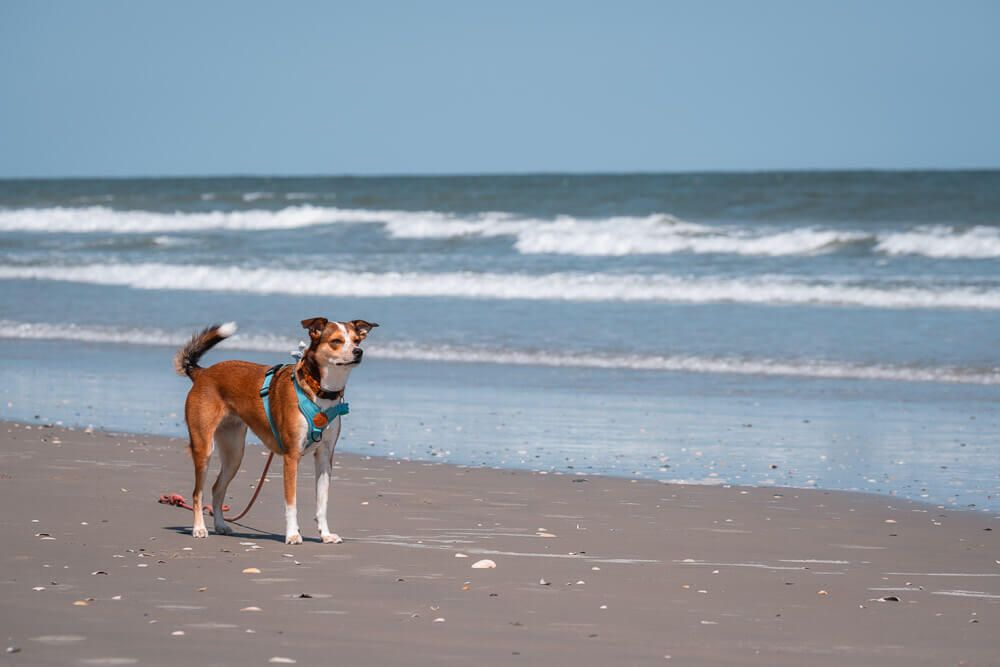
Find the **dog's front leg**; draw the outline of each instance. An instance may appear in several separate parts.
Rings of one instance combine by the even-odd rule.
[[[330,532],[327,520],[328,496],[334,449],[339,436],[340,424],[338,419],[336,423],[331,425],[323,442],[317,449],[314,455],[316,475],[316,521],[323,543],[339,543],[344,542],[339,535]]]
[[[296,490],[298,459],[298,453],[284,455],[284,466],[283,473],[285,504],[286,534],[286,544],[302,544],[302,539],[297,519],[296,496]]]

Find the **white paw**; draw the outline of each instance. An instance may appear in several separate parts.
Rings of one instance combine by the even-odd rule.
[[[192,530],[192,536],[196,538],[207,538],[208,534],[207,529],[203,526],[199,527],[194,527]]]
[[[322,537],[322,542],[328,544],[339,544],[343,542],[343,538],[342,538],[337,534],[323,534]]]
[[[302,538],[300,534],[296,532],[297,533],[290,534],[286,536],[285,543],[290,545],[299,544],[303,542]]]
[[[215,525],[215,533],[219,535],[232,535],[233,531],[228,525],[222,524],[224,525]]]

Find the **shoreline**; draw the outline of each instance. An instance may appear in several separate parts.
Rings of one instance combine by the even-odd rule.
[[[596,475],[548,474],[337,453],[331,490],[331,527],[347,540],[341,545],[320,545],[311,520],[312,468],[300,474],[299,514],[307,544],[284,545],[280,484],[266,483],[257,504],[231,537],[190,538],[190,514],[155,502],[161,492],[190,493],[190,462],[180,439],[0,422],[0,488],[5,490],[1,619],[7,645],[21,652],[5,654],[6,664],[167,664],[208,658],[214,664],[265,664],[278,657],[309,664],[334,659],[343,664],[622,664],[885,665],[989,664],[1000,650],[1000,550],[998,517],[868,493],[793,488],[683,485]],[[265,458],[250,448],[227,502],[241,510]],[[479,558],[496,561],[496,569],[471,569]],[[268,479],[281,479],[278,465]]]
[[[459,470],[477,470],[560,478],[585,478],[589,480],[608,480],[665,487],[682,487],[715,488],[740,491],[745,490],[769,491],[782,495],[799,493],[832,494],[848,498],[855,497],[860,502],[907,504],[928,512],[933,511],[962,513],[1000,522],[1000,511],[973,505],[948,505],[924,499],[906,497],[878,491],[867,491],[859,489],[837,489],[814,486],[797,486],[782,484],[764,484],[734,483],[724,479],[655,479],[641,475],[583,470],[570,471],[502,465],[469,464],[446,460],[438,461],[376,453],[370,454],[338,447],[335,455],[336,459],[351,458],[361,461],[376,461],[384,465],[442,466]],[[137,441],[161,440],[184,446],[185,438],[166,433],[146,433],[124,430],[46,422],[33,424],[22,420],[7,420],[0,418],[0,429],[15,427],[30,430],[61,430],[71,433],[94,434]],[[248,482],[259,477],[260,473],[247,468],[248,461],[254,461],[253,453],[266,455],[269,451],[248,431],[245,457],[237,478]],[[267,476],[267,481],[280,477],[280,460],[272,463],[274,468]],[[300,472],[299,489],[304,482],[311,482],[312,470],[307,466],[305,476]],[[209,482],[217,472],[217,457],[212,453]],[[189,493],[186,488],[181,493],[187,501]],[[206,492],[206,502],[210,502],[210,493]],[[259,465],[263,469],[263,457]]]

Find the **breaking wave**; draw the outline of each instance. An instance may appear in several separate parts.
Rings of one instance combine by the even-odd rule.
[[[881,236],[876,245],[877,251],[890,255],[917,255],[942,259],[986,259],[1000,257],[1000,230],[994,227],[976,226],[960,232],[949,226],[920,226],[911,231],[888,234]]]
[[[442,212],[338,208],[303,204],[275,210],[259,209],[206,212],[158,212],[138,210],[118,210],[103,206],[8,209],[0,210],[0,231],[22,231],[40,233],[145,233],[284,230],[336,224],[374,224],[382,226],[387,236],[394,239],[465,239],[510,237],[514,248],[522,254],[556,254],[586,256],[661,255],[678,253],[731,254],[750,256],[804,256],[834,252],[847,246],[857,246],[882,255],[916,255],[935,259],[1000,258],[1000,229],[983,226],[961,229],[939,225],[878,232],[810,226],[787,228],[770,226],[750,228],[690,223],[666,214],[588,219],[564,216],[546,219],[519,216],[501,211],[461,215]],[[243,195],[247,202],[272,197],[273,193],[254,192]]]
[[[858,364],[819,360],[779,360],[760,358],[649,355],[604,355],[533,350],[527,351],[473,347],[434,346],[424,347],[406,343],[378,343],[370,345],[367,354],[374,358],[410,361],[467,363],[677,372],[795,377],[825,379],[843,379],[993,385],[1000,384],[1000,369],[965,369],[953,367],[926,367]],[[30,323],[0,320],[0,338],[10,339],[79,341],[92,343],[164,346],[179,346],[188,340],[192,332],[169,332],[157,329],[118,328],[67,324]],[[268,335],[249,335],[241,333],[224,342],[223,346],[235,349],[282,353],[288,353],[297,347],[297,339]]]
[[[602,302],[608,301],[706,304],[717,303],[841,306],[876,308],[917,308],[1000,309],[1000,290],[966,286],[918,286],[842,281],[811,281],[775,276],[748,278],[697,278],[660,274],[652,275],[561,272],[538,275],[465,272],[426,273],[420,272],[389,272],[383,273],[154,263],[67,265],[0,266],[0,280],[46,280],[158,290],[224,291],[260,294],[321,295],[343,297],[437,297],[479,299]]]

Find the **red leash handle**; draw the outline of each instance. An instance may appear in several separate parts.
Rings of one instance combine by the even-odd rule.
[[[254,492],[249,502],[246,507],[241,513],[234,517],[223,516],[224,520],[235,522],[244,517],[249,511],[255,502],[261,490],[274,455],[271,451]],[[193,511],[195,511],[194,507],[188,503],[182,495],[174,493],[161,495],[158,501],[159,503],[174,506]],[[208,512],[211,516],[213,513],[211,506],[205,505],[202,510]],[[221,508],[225,512],[231,508],[224,504]]]

